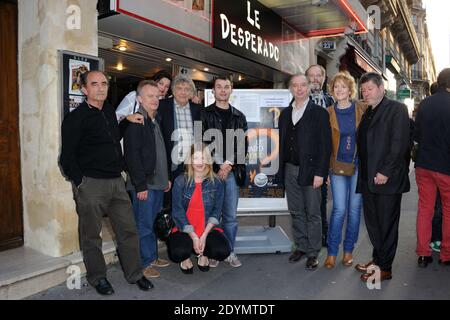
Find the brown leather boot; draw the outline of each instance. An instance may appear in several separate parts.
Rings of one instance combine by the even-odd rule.
[[[381,281],[388,280],[392,279],[392,272],[390,271],[385,271],[381,270],[379,276],[379,280]],[[367,282],[371,276],[376,272],[374,271],[371,272],[362,274],[360,277],[360,278],[363,282]]]
[[[371,261],[366,264],[357,264],[355,267],[356,270],[360,272],[366,273],[369,267],[373,265],[374,264],[373,260]]]
[[[335,264],[336,258],[336,256],[327,256],[327,258],[324,264],[325,267],[329,269],[333,268]]]
[[[342,264],[345,266],[351,266],[353,263],[353,257],[351,252],[346,252],[348,253],[344,253],[343,260],[342,259]]]

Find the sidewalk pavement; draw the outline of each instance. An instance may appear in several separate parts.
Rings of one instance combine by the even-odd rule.
[[[185,276],[179,269],[179,265],[172,263],[169,267],[160,269],[161,277],[151,280],[156,287],[148,292],[141,291],[134,285],[128,284],[125,280],[119,264],[113,265],[108,270],[108,278],[114,287],[116,293],[111,296],[99,296],[83,277],[81,289],[69,290],[65,283],[28,298],[33,300],[48,299],[55,300],[66,299],[70,300],[93,299],[190,300],[276,300],[319,299],[371,300],[390,299],[450,299],[450,267],[437,264],[438,255],[434,254],[434,262],[425,269],[418,268],[415,251],[416,239],[416,228],[417,188],[415,184],[413,171],[411,177],[412,187],[410,192],[404,195],[400,222],[399,243],[393,267],[393,280],[381,282],[381,289],[370,290],[359,278],[360,274],[352,267],[344,267],[341,263],[337,263],[334,269],[329,270],[323,267],[327,253],[324,247],[319,255],[320,267],[315,271],[307,271],[305,267],[306,259],[294,264],[288,262],[289,254],[258,254],[238,255],[243,264],[240,268],[232,268],[225,262],[205,273],[195,267],[194,274]],[[370,260],[372,248],[362,219],[359,239],[354,251],[355,263],[366,262]],[[239,225],[267,225],[267,217],[240,217]],[[277,217],[277,225],[281,225],[291,239],[290,220],[288,216]],[[166,250],[160,250],[161,257],[167,258]],[[337,262],[342,258],[342,248]]]

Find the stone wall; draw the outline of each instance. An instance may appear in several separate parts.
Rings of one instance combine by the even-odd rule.
[[[19,26],[19,39],[18,43],[19,57],[19,87],[20,131],[24,224],[25,245],[51,256],[63,256],[78,250],[77,219],[70,184],[62,177],[58,164],[58,160],[60,149],[61,101],[59,93],[59,71],[58,50],[68,50],[91,55],[98,55],[97,38],[97,14],[96,7],[97,1],[85,0],[18,0]],[[79,7],[80,29],[71,29],[67,27],[67,21],[76,15]],[[75,11],[66,12],[72,4]]]

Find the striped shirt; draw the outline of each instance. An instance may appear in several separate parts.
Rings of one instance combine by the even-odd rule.
[[[332,96],[328,93],[324,91],[320,91],[319,93],[311,93],[310,95],[310,99],[316,104],[325,108],[326,108],[333,104],[334,102],[334,100]]]
[[[177,133],[174,148],[177,148],[178,159],[178,163],[172,163],[172,171],[176,169],[178,164],[183,163],[189,151],[192,144],[193,138],[193,124],[189,102],[185,106],[181,106],[174,100],[175,107],[176,127]]]

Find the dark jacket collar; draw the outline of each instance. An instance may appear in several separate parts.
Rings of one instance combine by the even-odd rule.
[[[376,112],[370,124],[370,127],[372,127],[380,118],[382,114],[385,110],[387,106],[391,101],[390,99],[385,96],[381,101],[376,107]],[[373,107],[372,108],[373,110]]]
[[[231,111],[232,116],[239,117],[242,113],[237,109],[230,104],[229,104]],[[216,113],[217,111],[215,110],[216,104],[214,103],[210,105],[205,109],[205,112],[209,112]]]
[[[93,106],[89,105],[86,99],[78,106],[78,108],[83,107],[87,108],[88,110],[101,111],[105,109],[110,107],[110,105],[106,99],[103,104],[102,110],[99,109]]]
[[[322,107],[320,106],[315,104],[313,100],[309,99],[305,109],[305,112],[309,111],[314,105],[319,106],[317,107]],[[292,112],[293,106],[293,104],[295,100],[294,98],[290,103],[289,105],[290,112]]]
[[[317,108],[322,108],[321,106],[317,105],[310,99],[309,99],[302,117],[300,120],[300,121],[304,119],[307,114],[313,109],[311,108],[319,107]],[[294,98],[290,103],[287,109],[287,112],[286,116],[290,119],[292,116],[293,107],[292,105],[294,102]]]
[[[140,104],[137,112],[143,115],[144,118],[146,119],[150,118],[149,117],[147,112]]]

